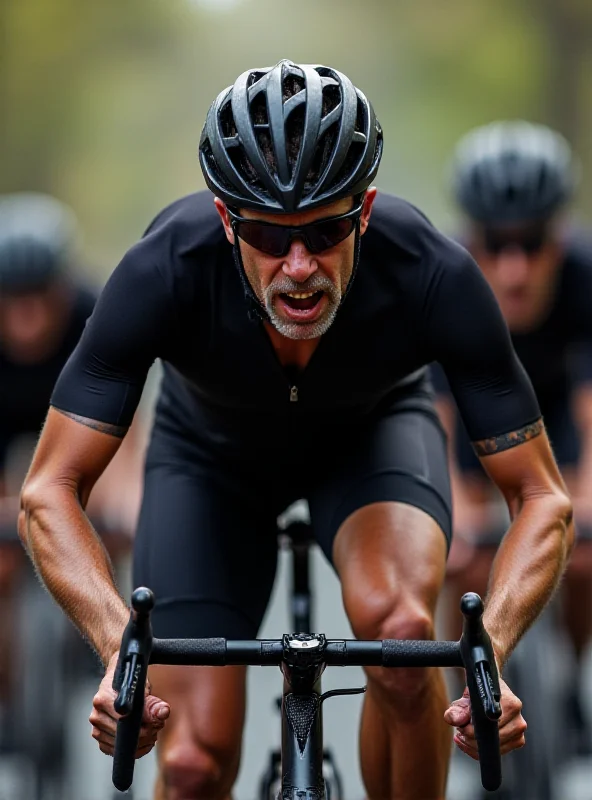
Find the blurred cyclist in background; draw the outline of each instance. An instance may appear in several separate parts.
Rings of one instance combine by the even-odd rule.
[[[96,296],[77,273],[78,262],[79,226],[71,209],[52,197],[36,193],[19,193],[0,197],[0,720],[0,745],[10,750],[30,741],[22,708],[24,685],[29,696],[41,682],[40,676],[28,672],[33,669],[19,615],[34,616],[36,606],[32,601],[36,588],[17,534],[18,495],[32,452],[46,415],[48,403],[55,381],[78,341],[95,304]],[[129,551],[140,494],[141,472],[136,443],[133,436],[93,494],[93,515],[113,557]],[[45,618],[36,620],[37,629],[46,630],[50,639],[51,621]],[[52,638],[51,661],[59,659],[59,643]]]
[[[563,614],[578,662],[590,638],[592,609],[592,547],[585,534],[592,529],[592,328],[592,244],[568,227],[563,213],[577,183],[577,169],[568,144],[561,135],[543,126],[520,121],[494,123],[469,132],[458,144],[451,169],[454,197],[468,219],[462,242],[476,260],[494,292],[511,333],[513,345],[534,386],[556,458],[572,494],[580,537],[562,593]],[[456,547],[451,557],[449,580],[455,583],[454,595],[470,585],[476,591],[484,591],[494,555],[506,525],[498,494],[476,459],[441,370],[433,369],[441,414],[455,445],[452,469],[455,502]],[[576,695],[569,702],[581,735],[578,747],[587,749],[583,720]]]

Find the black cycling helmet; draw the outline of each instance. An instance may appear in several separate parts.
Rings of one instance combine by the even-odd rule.
[[[369,101],[343,73],[321,65],[298,65],[283,59],[275,67],[250,70],[243,73],[232,86],[222,91],[209,109],[199,145],[200,163],[208,188],[228,205],[271,212],[288,213],[315,208],[345,197],[360,194],[368,188],[377,173],[383,149],[382,131]]]
[[[72,210],[52,197],[37,193],[18,193],[0,197],[0,291],[16,293],[39,290],[47,286],[67,269],[78,234],[78,226]]]
[[[500,225],[546,220],[571,198],[577,182],[577,170],[569,145],[563,136],[545,126],[521,121],[508,122],[497,122],[475,129],[464,136],[457,146],[452,165],[452,187],[457,202],[469,217],[479,222],[492,225]]]

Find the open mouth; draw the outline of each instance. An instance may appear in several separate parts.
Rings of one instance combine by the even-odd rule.
[[[293,322],[302,324],[315,322],[322,314],[326,307],[328,300],[326,292],[322,290],[313,292],[295,292],[279,293],[276,297],[276,308],[278,313],[285,318]]]
[[[281,293],[280,296],[284,304],[293,310],[300,311],[312,311],[320,302],[324,294],[323,290],[314,292],[297,292]]]

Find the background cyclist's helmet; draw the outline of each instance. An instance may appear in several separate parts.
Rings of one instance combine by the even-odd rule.
[[[486,224],[513,224],[547,219],[563,206],[572,196],[577,180],[577,171],[569,144],[562,135],[544,126],[521,121],[493,123],[473,130],[462,138],[456,149],[452,165],[452,186],[457,202],[470,218]]]
[[[23,292],[40,290],[48,286],[65,271],[69,264],[78,235],[78,226],[72,210],[54,198],[40,193],[18,193],[0,197],[0,291],[11,292]]]
[[[360,194],[370,186],[377,172],[383,149],[382,131],[370,103],[345,75],[333,69],[318,65],[298,65],[283,59],[275,67],[245,71],[231,87],[222,92],[210,107],[199,145],[200,163],[208,188],[228,205],[271,212],[288,213],[315,208],[345,197]]]

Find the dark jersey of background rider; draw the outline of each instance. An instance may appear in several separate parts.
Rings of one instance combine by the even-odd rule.
[[[26,464],[44,421],[48,400],[58,375],[78,341],[96,300],[95,293],[82,285],[74,272],[78,227],[72,211],[54,198],[36,193],[18,193],[0,198],[0,386],[0,499],[18,494],[22,477],[22,465]],[[8,511],[6,502],[1,501],[0,527],[14,522],[14,510]]]
[[[0,384],[3,388],[0,394],[0,475],[4,475],[10,464],[11,457],[18,458],[18,443],[23,437],[38,436],[47,412],[47,406],[56,379],[82,334],[87,319],[92,312],[96,298],[94,291],[70,281],[61,280],[50,287],[30,293],[9,294],[2,292],[0,299]]]
[[[79,270],[78,226],[72,210],[52,197],[36,193],[19,193],[0,197],[0,387],[0,544],[13,541],[21,554],[16,528],[18,497],[31,454],[44,422],[54,385],[61,371],[78,342],[93,310],[98,293],[87,285]],[[134,527],[141,488],[140,463],[143,444],[140,433],[141,424],[132,426],[133,433],[102,481],[97,484],[90,500],[90,512],[113,556],[122,546],[127,549]],[[2,576],[6,559],[0,559],[0,594],[2,590]]]

